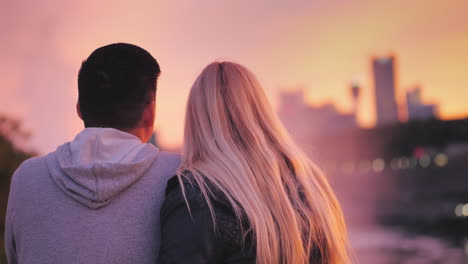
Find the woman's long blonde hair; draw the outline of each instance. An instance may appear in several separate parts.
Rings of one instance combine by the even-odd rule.
[[[209,183],[224,193],[231,204],[239,220],[245,215],[252,229],[256,245],[257,264],[306,264],[318,252],[320,257],[313,263],[350,263],[347,248],[347,232],[341,208],[325,176],[299,149],[290,138],[269,104],[261,86],[251,71],[238,64],[230,62],[213,62],[204,69],[193,85],[189,96],[186,113],[182,162],[178,173],[180,182],[187,171],[191,172],[193,178],[200,187],[211,211],[214,222],[215,217],[210,197]]]

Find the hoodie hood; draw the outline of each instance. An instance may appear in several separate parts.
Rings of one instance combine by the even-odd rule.
[[[47,155],[47,163],[52,177],[56,184],[69,196],[90,208],[95,209],[105,206],[123,190],[134,183],[151,167],[159,152],[157,148],[150,144],[142,143],[140,139],[130,134],[111,128],[86,128],[76,136],[74,140],[61,146],[54,152]]]

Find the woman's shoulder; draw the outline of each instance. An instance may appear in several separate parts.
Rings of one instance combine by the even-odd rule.
[[[183,201],[184,203],[188,202],[190,205],[195,204],[202,207],[206,206],[206,200],[201,189],[201,188],[191,173],[187,173],[179,178],[179,176],[175,176],[170,179],[167,184],[166,191],[166,203],[175,202],[179,202]],[[217,207],[221,207],[227,209],[232,209],[228,200],[225,195],[212,184],[210,182],[206,182],[207,193],[211,202],[213,206]]]
[[[162,218],[171,211],[178,210],[189,210],[192,215],[202,215],[210,220],[204,222],[214,227],[212,222],[210,209],[201,189],[190,173],[181,177],[181,182],[178,176],[172,177],[168,182],[166,190],[166,200],[161,213]],[[215,216],[216,226],[222,227],[217,231],[217,237],[230,244],[238,246],[242,244],[243,236],[242,234],[250,229],[247,221],[244,216],[240,223],[238,218],[235,213],[233,208],[226,196],[212,184],[207,182],[208,194],[212,207]],[[182,195],[185,191],[185,197]],[[182,192],[182,184],[184,189]],[[249,239],[251,234],[248,234]],[[187,209],[187,202],[189,206]]]
[[[215,219],[212,218],[211,212],[199,186],[189,174],[179,178],[175,176],[168,181],[166,191],[166,199],[161,210],[161,241],[160,263],[202,263],[197,261],[201,260],[205,263],[255,263],[255,248],[251,239],[244,240],[244,232],[248,229],[243,229],[234,213],[219,195],[216,199],[209,197],[215,214]],[[209,192],[214,192],[211,188]]]
[[[185,203],[185,199],[192,202],[201,202],[204,200],[203,195],[201,189],[191,175],[185,175],[180,177],[178,176],[174,176],[170,178],[167,184],[166,191],[166,201],[179,201],[182,199]],[[183,197],[185,193],[185,198]]]

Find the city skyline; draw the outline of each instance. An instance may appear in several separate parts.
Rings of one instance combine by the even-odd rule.
[[[422,121],[429,119],[438,119],[438,103],[428,103],[422,99],[424,89],[419,85],[410,86],[403,91],[405,97],[398,100],[395,97],[395,89],[397,85],[397,55],[392,54],[384,56],[370,58],[372,65],[373,85],[371,93],[375,95],[373,108],[377,116],[375,126],[389,125],[419,120]],[[360,82],[352,81],[349,87],[349,99],[352,105],[351,110],[343,111],[339,111],[334,101],[327,102],[322,104],[315,104],[306,102],[305,97],[305,92],[308,88],[301,86],[284,90],[279,92],[279,103],[277,111],[282,119],[285,126],[289,128],[290,132],[294,133],[294,126],[291,126],[291,120],[296,118],[301,127],[309,125],[302,122],[310,119],[308,111],[315,111],[327,113],[338,116],[347,116],[351,115],[356,118],[356,122],[353,126],[359,127],[359,123],[357,119],[360,107],[360,99],[362,95]],[[324,114],[321,120],[326,120],[328,114]],[[308,108],[305,112],[302,108]]]
[[[333,100],[339,111],[350,111],[353,103],[349,99],[349,82],[357,79],[362,87],[358,117],[359,124],[368,127],[375,125],[370,58],[376,55],[392,53],[398,56],[398,85],[396,89],[396,100],[404,100],[406,88],[418,84],[424,89],[423,102],[439,104],[440,119],[452,119],[466,117],[468,113],[464,100],[468,95],[468,76],[465,72],[468,65],[468,18],[464,12],[468,7],[468,2],[460,0],[397,1],[343,0],[295,1],[291,2],[239,1],[221,4],[216,1],[142,1],[132,4],[121,1],[112,1],[112,13],[108,12],[109,3],[86,0],[78,2],[58,2],[50,0],[39,2],[21,0],[7,2],[0,12],[0,28],[4,41],[0,53],[4,62],[0,67],[1,76],[0,81],[0,112],[21,118],[33,134],[31,144],[42,153],[51,151],[60,144],[71,139],[84,126],[76,115],[74,106],[77,98],[76,77],[80,64],[95,48],[112,42],[123,41],[140,45],[152,53],[161,64],[162,74],[158,84],[157,129],[161,143],[172,147],[181,144],[186,99],[191,85],[200,71],[211,61],[224,58],[238,62],[250,68],[258,77],[274,106],[278,106],[277,95],[282,87],[301,85],[308,87],[305,96],[308,103],[322,105]]]

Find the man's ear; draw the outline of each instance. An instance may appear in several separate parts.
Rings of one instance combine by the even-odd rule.
[[[151,102],[147,104],[143,112],[142,121],[143,126],[146,127],[153,127],[154,125],[156,108],[155,104],[155,100],[152,100]]]
[[[83,119],[80,107],[79,100],[76,104],[76,109],[77,113],[81,120],[83,120]]]

